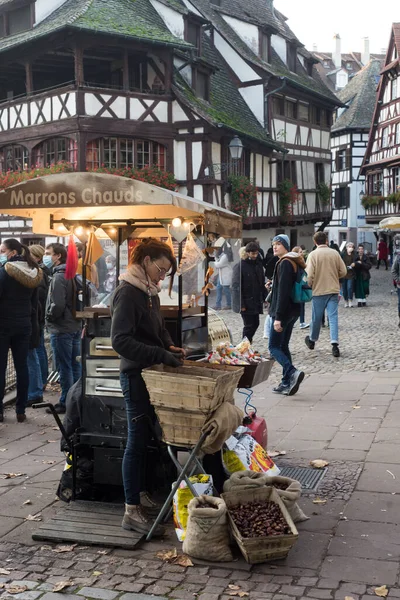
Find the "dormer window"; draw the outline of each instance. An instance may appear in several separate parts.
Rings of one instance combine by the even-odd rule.
[[[6,10],[0,14],[0,36],[2,37],[14,35],[32,28],[34,21],[34,2],[28,0],[25,2],[20,2],[18,8],[11,10]]]
[[[189,18],[185,22],[185,40],[193,45],[200,53],[201,49],[201,28],[200,24]]]
[[[270,63],[271,45],[271,40],[270,35],[262,31],[260,31],[259,40],[259,52],[260,58],[266,62]]]
[[[202,70],[197,67],[193,67],[192,72],[192,86],[198,96],[204,100],[209,101],[210,93],[210,76],[206,71]]]
[[[305,62],[305,66],[307,73],[311,78],[313,74],[313,68],[314,64],[313,61],[309,60],[306,60]]]
[[[297,53],[297,49],[295,45],[290,43],[287,43],[287,65],[290,71],[295,73],[296,71]]]

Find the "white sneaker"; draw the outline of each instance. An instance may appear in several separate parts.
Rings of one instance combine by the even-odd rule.
[[[345,300],[344,306],[345,308],[349,307],[349,303],[346,301]]]
[[[352,300],[351,302],[350,300],[348,304],[349,308],[352,308],[353,306]]]
[[[310,327],[310,324],[308,323],[301,323],[300,325],[300,329],[305,329]]]

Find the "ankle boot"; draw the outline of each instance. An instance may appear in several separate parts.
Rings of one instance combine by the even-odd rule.
[[[146,513],[150,516],[157,516],[160,512],[163,505],[156,502],[147,491],[145,491],[140,493],[140,505],[144,508]]]
[[[125,512],[122,523],[122,528],[126,530],[131,530],[142,534],[147,535],[152,527],[153,523],[148,517],[145,510],[141,505],[129,505],[125,504]],[[165,528],[159,525],[158,525],[154,532],[154,536],[162,536],[165,532]]]

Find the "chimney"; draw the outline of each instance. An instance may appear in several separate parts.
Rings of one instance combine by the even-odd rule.
[[[339,34],[335,34],[333,40],[334,38],[334,51],[332,57],[334,64],[336,68],[340,68],[342,66],[341,51],[341,39]]]
[[[370,59],[370,44],[369,39],[370,38],[367,37],[363,38],[363,48],[361,56],[361,61],[364,66],[369,63]]]
[[[317,52],[318,50],[317,45],[315,42],[313,45],[313,52]]]

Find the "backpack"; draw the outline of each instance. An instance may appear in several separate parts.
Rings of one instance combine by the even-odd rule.
[[[287,258],[292,264],[295,270],[296,275],[296,279],[293,285],[291,295],[291,299],[294,303],[298,304],[310,302],[312,298],[312,288],[308,285],[307,280],[307,276],[306,271],[289,258]]]

